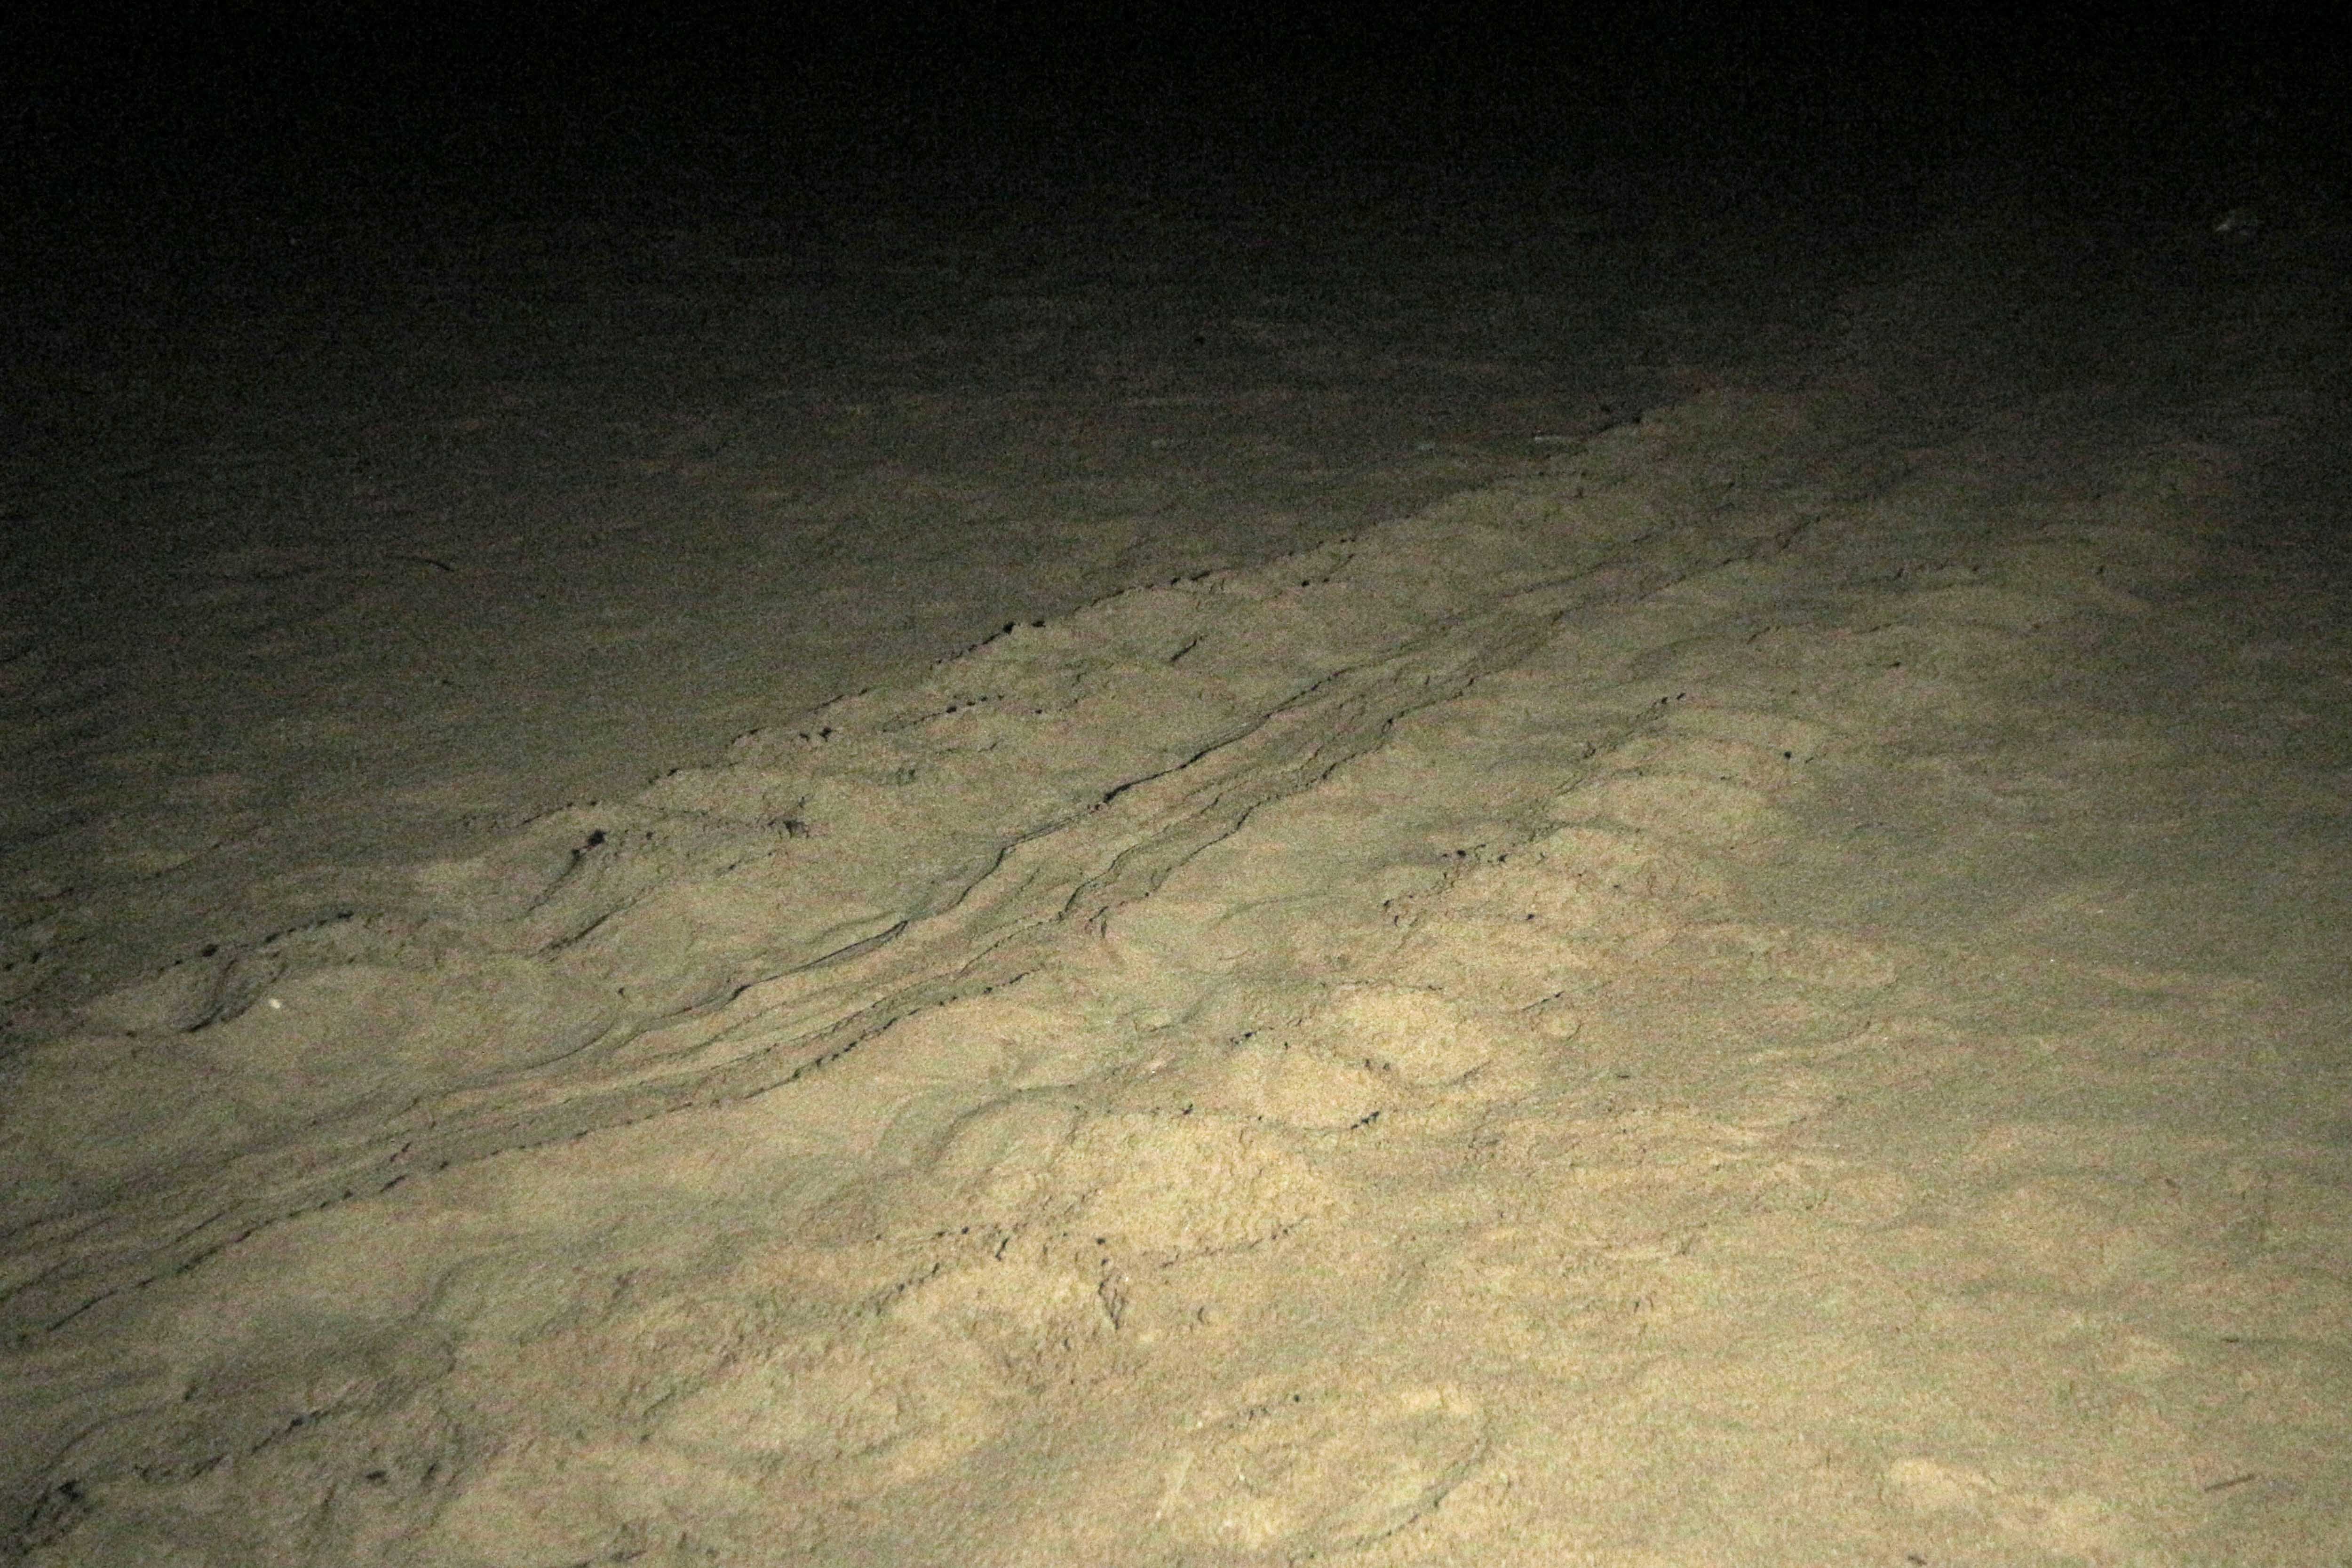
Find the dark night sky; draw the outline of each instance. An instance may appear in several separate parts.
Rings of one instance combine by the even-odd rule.
[[[1152,154],[1213,138],[1270,156],[1320,143],[1399,155],[1499,155],[1562,133],[1740,142],[1828,126],[1908,134],[2006,115],[2072,112],[2086,94],[2124,114],[2119,94],[2174,95],[2174,109],[2205,119],[2237,102],[2295,94],[2260,79],[2310,68],[2321,51],[2247,7],[2033,6],[2029,23],[1947,8],[1882,7],[1869,19],[1801,6],[1575,5],[1416,8],[1195,4],[1042,6],[775,6],[726,15],[686,7],[189,5],[94,12],[65,34],[20,17],[5,44],[17,65],[7,128],[43,163],[89,157],[264,157],[332,140],[415,153],[455,123],[495,115],[599,157],[710,132],[844,153],[876,148],[936,157],[990,142],[1000,155]]]
[[[1366,161],[1409,161],[1463,169],[1706,163],[1759,193],[1909,178],[1960,157],[2008,159],[2069,186],[2106,179],[2109,164],[2287,160],[2332,169],[2343,140],[2341,65],[2317,40],[2257,9],[2128,5],[2021,7],[2013,15],[1904,6],[1855,16],[1802,5],[1581,5],[1380,8],[1203,3],[1185,5],[772,6],[730,14],[673,6],[269,5],[92,7],[68,28],[23,12],[0,24],[0,242],[12,288],[56,273],[58,246],[166,245],[165,235],[292,222],[366,202],[530,214],[686,199],[723,207],[814,174],[838,193],[866,181],[931,175],[1111,180],[1170,165],[1253,174]]]

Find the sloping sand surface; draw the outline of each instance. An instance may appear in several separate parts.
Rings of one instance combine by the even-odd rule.
[[[2352,1557],[2351,638],[2333,482],[2313,437],[2335,413],[2340,236],[2280,236],[2256,250],[1954,224],[1843,300],[1837,335],[1352,536],[1045,615],[621,795],[407,858],[375,853],[315,871],[332,915],[36,1007],[5,1062],[5,1488],[26,1562],[62,1564],[1082,1563],[2317,1563]]]
[[[67,247],[39,273],[114,282],[44,314],[30,285],[0,413],[9,572],[0,575],[0,863],[10,929],[0,939],[0,1030],[12,1040],[53,1033],[73,1007],[176,956],[250,943],[386,896],[363,873],[474,852],[566,801],[618,800],[743,733],[1132,585],[1270,559],[1540,465],[1577,439],[1687,391],[1691,367],[1764,347],[1827,307],[1839,233],[1711,245],[1584,184],[1372,171],[1249,188],[1037,190],[1002,178],[836,190],[786,181],[760,202],[652,219],[653,197],[566,204],[561,217],[468,216],[451,196],[159,235],[145,290]]]

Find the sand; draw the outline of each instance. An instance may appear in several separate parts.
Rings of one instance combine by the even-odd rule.
[[[16,1557],[64,1564],[1083,1563],[2328,1563],[2352,1558],[2351,647],[2336,458],[2342,232],[2070,226],[1979,211],[1808,274],[1802,233],[1662,271],[1660,243],[1563,210],[1506,244],[1499,205],[1373,246],[1318,212],[1274,202],[1184,235],[1099,207],[1086,266],[1025,220],[913,223],[764,250],[741,233],[504,235],[371,306],[224,315],[248,337],[191,346],[170,387],[46,386],[157,419],[52,435],[42,481],[10,502],[63,541],[37,595],[13,584],[0,668],[7,710],[0,1486]],[[133,566],[84,548],[97,517],[142,529]]]

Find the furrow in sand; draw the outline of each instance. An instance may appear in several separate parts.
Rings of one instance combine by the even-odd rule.
[[[719,994],[650,1016],[623,1015],[598,1040],[531,1070],[337,1117],[196,1170],[155,1174],[110,1203],[36,1221],[9,1242],[0,1321],[16,1340],[67,1325],[106,1299],[198,1266],[279,1220],[382,1194],[421,1174],[674,1111],[770,1091],[917,1011],[982,992],[1035,966],[1056,944],[1084,937],[1270,803],[1295,795],[1377,746],[1398,718],[1456,698],[1483,674],[1517,661],[1578,614],[1631,603],[1701,572],[1787,543],[1795,527],[1785,515],[1716,510],[1650,528],[1595,556],[1593,537],[1559,533],[1519,553],[1513,591],[1397,613],[1371,637],[1350,627],[1357,658],[1292,680],[1279,703],[1229,721],[1207,745],[1171,766],[1091,784],[1091,803],[1003,833],[980,857],[977,874],[925,887],[912,908],[876,931],[814,956],[781,948],[753,921],[740,952],[723,954]],[[1429,542],[1374,537],[1338,573],[1297,581],[1307,595],[1412,568],[1384,555],[1429,549]],[[789,887],[728,887],[746,859],[720,837],[696,846],[706,886],[738,904],[789,895]],[[533,962],[561,966],[591,933],[644,901],[642,887],[588,924],[542,938]],[[1596,740],[1640,720],[1638,706],[1595,727]],[[1067,731],[1037,737],[1040,751],[1074,745]],[[1296,580],[1297,563],[1281,563],[1255,575]],[[1216,681],[1210,659],[1194,654],[1199,680]],[[525,918],[548,932],[541,901]],[[1044,771],[1064,759],[1038,754]]]

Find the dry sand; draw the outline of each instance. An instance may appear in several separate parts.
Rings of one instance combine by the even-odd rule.
[[[8,710],[0,1500],[23,1561],[63,1564],[592,1563],[2324,1564],[2352,1561],[2352,999],[2347,982],[2352,654],[2335,468],[2344,237],[1950,222],[1859,275],[1706,312],[1706,278],[1585,230],[1619,280],[1577,298],[1481,220],[1275,275],[1333,229],[1291,216],[1195,267],[1155,230],[1090,271],[975,236],[869,235],[826,273],[689,232],[633,255],[673,285],[598,273],[593,237],[425,315],[234,317],[268,342],[197,344],[155,420],[204,439],[59,434],[18,519],[142,518],[150,570],[62,561],[75,585],[12,599],[0,678]],[[906,268],[845,330],[808,300],[884,256]]]

